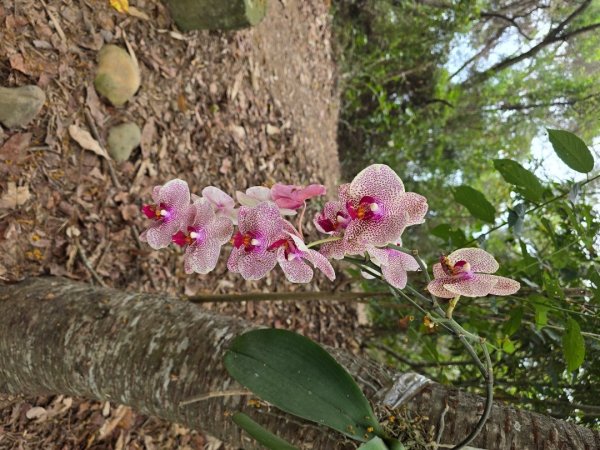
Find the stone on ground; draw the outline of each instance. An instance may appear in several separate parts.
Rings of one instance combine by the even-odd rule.
[[[21,86],[23,87],[8,88],[0,87],[0,122],[8,128],[18,127],[22,127],[26,125],[38,114],[46,100],[46,95],[40,88],[34,85]]]
[[[173,20],[182,31],[197,30],[226,30],[250,27],[259,23],[265,17],[267,6],[267,0],[167,0]]]
[[[97,91],[111,102],[115,106],[121,106],[131,99],[137,91],[141,83],[139,68],[137,64],[131,57],[127,51],[122,48],[115,45],[106,45],[100,51],[98,55],[98,66],[94,84]]]
[[[139,127],[134,123],[125,123],[112,127],[109,132],[108,139],[108,152],[113,159],[118,162],[122,162],[127,160],[135,148],[140,144],[141,138],[141,132]]]

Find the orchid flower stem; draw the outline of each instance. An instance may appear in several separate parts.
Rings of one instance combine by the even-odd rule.
[[[300,214],[298,220],[298,231],[303,240],[304,240],[302,227],[304,215],[305,215],[306,207],[306,201],[304,201],[301,213]]]
[[[451,299],[447,311],[443,310],[433,295],[429,299],[408,284],[407,289],[416,296],[432,306],[434,317],[405,293],[401,290],[389,286],[391,291],[395,296],[401,295],[424,314],[428,314],[433,321],[441,324],[459,339],[471,357],[486,383],[486,401],[484,411],[476,426],[466,438],[450,450],[458,450],[462,449],[474,440],[480,433],[490,415],[493,403],[493,371],[492,364],[488,349],[484,339],[466,330],[451,317],[460,296]],[[380,280],[385,282],[377,267],[372,262],[355,258],[344,258],[349,262],[366,271]],[[390,245],[389,247],[403,252],[413,256],[429,283],[431,279],[424,262],[418,255],[418,250],[408,250],[400,246]],[[481,360],[469,340],[478,342],[481,346],[485,357],[485,365]]]
[[[341,240],[343,238],[340,236],[335,236],[333,237],[327,238],[315,241],[308,244],[307,245],[308,248],[311,248],[315,246],[330,242],[333,242]]]
[[[452,315],[455,308],[460,298],[460,296],[456,296],[450,300],[448,307],[446,311],[446,317],[450,320],[452,319]]]

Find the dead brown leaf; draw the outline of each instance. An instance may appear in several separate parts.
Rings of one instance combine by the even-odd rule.
[[[17,133],[9,138],[0,148],[0,159],[13,161],[18,163],[25,159],[26,153],[25,151],[30,143],[32,135],[31,133]]]
[[[29,200],[31,196],[28,185],[20,186],[18,188],[14,182],[8,182],[7,190],[0,198],[0,209],[13,209],[24,204]]]
[[[109,155],[91,135],[89,132],[83,129],[78,126],[73,124],[69,126],[69,133],[72,138],[83,148],[87,150],[91,151],[100,156],[108,160],[111,159]]]

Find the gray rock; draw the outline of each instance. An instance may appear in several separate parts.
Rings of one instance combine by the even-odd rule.
[[[132,152],[141,142],[141,131],[137,124],[133,123],[124,123],[113,127],[109,130],[108,141],[108,152],[113,159],[118,162],[122,162],[128,159]]]
[[[27,125],[40,111],[46,100],[46,96],[43,90],[34,85],[21,86],[23,87],[8,88],[0,87],[0,122],[8,128],[19,127]]]
[[[100,51],[98,55],[98,66],[94,82],[97,92],[109,100],[115,106],[122,106],[134,96],[140,86],[141,81],[139,67],[126,50],[120,47],[113,45],[105,45]]]

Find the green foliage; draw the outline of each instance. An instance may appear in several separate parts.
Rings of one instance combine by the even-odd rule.
[[[548,29],[570,19],[561,30],[566,34],[600,22],[600,2],[591,2],[575,16],[570,17],[582,2],[555,0],[551,2],[499,0],[430,2],[385,0],[350,0],[336,3],[334,19],[341,75],[342,104],[339,137],[340,154],[347,180],[369,162],[386,162],[400,173],[408,189],[426,196],[431,210],[425,226],[412,228],[403,235],[404,247],[417,248],[428,263],[459,247],[478,245],[493,253],[501,264],[500,273],[518,278],[524,288],[514,296],[462,301],[455,313],[468,329],[483,335],[504,351],[495,354],[499,396],[554,415],[600,426],[597,410],[575,409],[573,403],[600,407],[589,395],[600,373],[600,294],[598,181],[587,182],[587,178],[564,182],[564,173],[545,173],[540,167],[539,145],[552,146],[567,166],[594,179],[593,164],[584,142],[593,143],[600,135],[598,77],[600,66],[600,35],[597,28],[545,46],[530,57],[499,67],[498,63],[525,52],[544,40]],[[434,366],[455,359],[463,350],[439,333],[424,335],[423,316],[400,302],[388,309],[379,302],[372,305],[378,342],[382,341],[417,363],[434,365],[419,369],[437,381],[471,386],[477,375],[473,367]],[[562,336],[567,325],[565,316],[576,320],[584,334],[586,357],[575,378],[565,370]],[[495,210],[495,225],[508,224],[488,234],[491,222],[473,214],[460,214],[454,189],[465,184],[482,193]],[[401,340],[388,337],[393,326],[409,315],[416,315]],[[519,327],[507,338],[504,322],[519,308],[524,309]],[[416,274],[411,280],[419,290],[424,288],[424,283]],[[534,138],[538,154],[530,155]],[[515,18],[512,23],[492,13]],[[555,399],[556,405],[546,405],[545,399]],[[403,371],[413,367],[397,362]]]
[[[549,137],[555,151],[564,163],[574,170],[583,173],[588,173],[592,171],[594,167],[594,159],[590,151],[584,142],[574,134],[567,131],[561,130],[547,129]]]
[[[454,198],[456,202],[466,207],[473,216],[486,222],[493,223],[495,219],[496,211],[493,205],[487,200],[483,194],[469,186],[463,185],[454,189],[453,192]]]
[[[321,347],[309,339],[289,331],[277,329],[263,329],[248,332],[236,338],[226,354],[224,362],[230,375],[261,398],[286,412],[334,429],[356,440],[364,442],[366,436],[385,436],[367,400],[350,375]]]
[[[538,178],[530,171],[517,162],[509,159],[494,159],[493,161],[495,169],[501,174],[505,181],[519,188],[518,192],[522,194],[524,198],[533,202],[539,202],[543,195],[544,189]]]
[[[232,420],[254,438],[258,442],[267,448],[273,450],[298,450],[298,449],[282,439],[273,434],[257,423],[245,414],[237,412],[233,415]]]
[[[567,366],[567,370],[571,372],[579,368],[584,361],[585,353],[585,343],[578,322],[571,317],[568,317],[566,328],[562,341],[563,345],[563,350]]]

